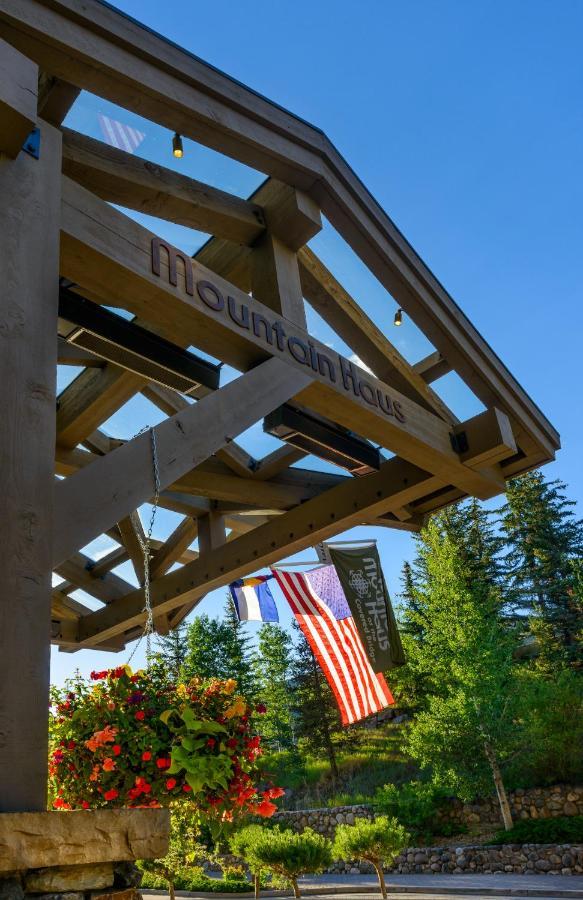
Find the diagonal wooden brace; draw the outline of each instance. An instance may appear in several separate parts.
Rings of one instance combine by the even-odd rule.
[[[225,386],[163,422],[155,428],[161,491],[206,459],[231,440],[310,383],[311,377],[278,359],[270,359]],[[54,566],[59,564],[154,495],[151,435],[144,433],[57,484],[55,490],[54,533]]]

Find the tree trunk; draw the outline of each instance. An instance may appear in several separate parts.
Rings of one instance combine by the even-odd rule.
[[[513,826],[512,816],[505,787],[503,781],[499,766],[494,752],[489,742],[486,741],[484,745],[485,753],[491,768],[494,782],[500,806],[501,814],[504,825],[506,831],[510,830]]]
[[[387,900],[387,892],[382,863],[372,863],[376,871],[383,900]]]
[[[260,893],[260,876],[258,873],[254,873],[253,876],[254,896],[255,900],[258,900]]]
[[[174,885],[172,881],[168,881],[168,886],[169,900],[175,900],[175,890]]]
[[[291,879],[294,895],[295,900],[299,900],[297,899],[300,898],[300,891],[298,886],[297,879],[292,877]]]

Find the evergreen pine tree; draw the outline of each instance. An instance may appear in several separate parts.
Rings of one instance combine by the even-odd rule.
[[[511,827],[511,818],[502,775],[504,763],[517,748],[520,736],[515,705],[517,698],[513,656],[517,638],[501,617],[502,598],[494,567],[493,574],[486,574],[494,564],[486,533],[478,535],[481,517],[475,514],[475,504],[469,504],[452,513],[436,515],[424,531],[418,548],[426,581],[417,585],[416,595],[419,608],[412,615],[422,616],[423,640],[414,647],[410,664],[417,665],[426,678],[424,708],[412,721],[407,738],[409,752],[423,766],[430,767],[436,782],[468,799],[493,784],[497,792],[505,828]],[[481,578],[479,564],[485,565]],[[465,516],[466,528],[460,528]]]
[[[190,678],[197,676],[203,678],[236,679],[239,691],[246,697],[251,699],[255,696],[254,681],[251,664],[246,651],[246,643],[239,627],[234,629],[232,621],[220,621],[210,618],[207,614],[195,618],[188,627],[186,637],[187,650],[183,665],[184,676]]]
[[[492,514],[484,509],[475,499],[452,506],[433,516],[429,527],[416,537],[416,555],[412,565],[407,562],[404,566],[401,597],[403,602],[401,610],[402,636],[407,662],[406,666],[390,674],[398,701],[414,706],[424,706],[427,695],[440,693],[440,681],[426,641],[434,639],[433,607],[427,600],[434,579],[438,576],[430,566],[431,558],[427,551],[427,537],[430,531],[434,539],[447,540],[455,550],[460,563],[457,577],[465,579],[465,583],[477,603],[482,603],[495,610],[497,619],[506,616],[510,602],[504,579],[504,569],[501,554],[502,541],[492,523]]]
[[[289,634],[277,624],[266,623],[259,629],[257,652],[253,661],[253,665],[258,699],[265,703],[267,711],[262,717],[260,727],[264,738],[276,751],[292,748],[294,741],[294,722],[291,685],[291,671],[293,646]]]
[[[318,753],[324,753],[329,762],[333,777],[338,778],[338,769],[333,740],[333,733],[339,729],[339,715],[334,696],[307,641],[295,621],[293,627],[297,634],[296,652],[292,670],[293,697],[298,736],[303,738],[311,751]]]
[[[538,470],[512,480],[507,487],[507,503],[501,511],[501,525],[509,548],[506,557],[507,573],[514,590],[517,611],[525,617],[530,617],[532,627],[540,643],[542,658],[551,664],[562,663],[574,664],[580,658],[583,622],[583,610],[578,568],[583,551],[583,520],[575,518],[573,510],[575,503],[566,498],[566,485],[558,480],[548,482]]]
[[[156,640],[157,646],[157,654],[158,660],[162,665],[169,680],[176,682],[180,679],[184,662],[187,654],[187,644],[186,627],[185,623],[181,623],[165,635],[158,635]]]

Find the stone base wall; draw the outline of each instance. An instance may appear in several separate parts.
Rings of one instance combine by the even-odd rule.
[[[141,895],[138,889],[143,875],[133,862],[124,861],[118,863],[110,862],[81,865],[48,867],[0,874],[0,900],[60,900],[141,900]]]
[[[114,900],[141,900],[140,892],[141,874],[133,860],[164,856],[168,850],[169,830],[169,811],[162,809],[122,809],[63,812],[15,813],[0,813],[0,900]]]
[[[527,844],[522,845],[443,847],[408,848],[398,857],[393,866],[385,868],[387,873],[412,874],[432,874],[436,873],[467,874],[479,873],[484,874],[506,873],[525,874],[560,874],[567,875],[583,873],[583,845],[544,845]],[[347,862],[338,862],[328,871],[332,873],[373,874],[374,870],[370,865]]]
[[[549,788],[537,788],[525,790],[517,790],[509,795],[510,806],[514,820],[548,818],[563,816],[583,815],[583,787],[562,785]],[[374,818],[374,811],[372,807],[362,805],[293,811],[284,811],[275,815],[274,820],[290,822],[295,829],[300,831],[307,826],[320,833],[332,838],[337,825],[345,823],[352,824],[356,817]],[[438,813],[438,821],[449,824],[472,825],[489,825],[502,828],[499,806],[496,797],[491,797],[468,805],[455,798],[446,801]]]

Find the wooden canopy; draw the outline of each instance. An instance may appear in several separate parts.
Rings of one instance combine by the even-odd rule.
[[[470,494],[485,499],[503,491],[506,479],[551,460],[559,446],[558,434],[367,190],[325,134],[99,0],[0,0],[0,222],[2,226],[0,336],[6,346],[0,362],[2,486],[6,507],[0,537],[6,556],[1,638],[45,665],[49,611],[51,640],[67,651],[85,647],[120,650],[144,628],[144,595],[113,571],[129,558],[142,585],[144,573],[135,510],[154,495],[150,435],[123,442],[105,434],[99,426],[140,391],[168,417],[156,428],[162,505],[184,516],[166,542],[156,542],[151,568],[155,626],[162,634],[177,624],[207,592],[360,523],[415,531],[428,513]],[[246,201],[61,126],[80,89],[88,91],[263,172],[267,179]],[[436,348],[426,358],[411,366],[307,245],[321,228],[321,212]],[[191,259],[113,207],[112,203],[208,233],[210,241]],[[432,382],[451,370],[457,372],[484,407],[484,412],[462,423],[431,387]],[[360,368],[308,334],[303,302],[308,302],[370,370]],[[248,427],[263,419],[282,446],[264,459],[253,459],[236,440]],[[221,387],[216,368],[182,351],[192,346],[237,369],[241,376]],[[56,399],[54,386],[57,362],[85,368]],[[82,550],[101,533],[113,538],[118,547],[97,562]],[[308,456],[314,451],[351,464],[330,474],[311,469]],[[104,306],[124,309],[135,316],[130,328],[102,314]],[[20,149],[33,126],[41,134],[38,159]],[[103,604],[95,612],[70,596],[79,587]],[[20,693],[32,697],[45,676],[37,674]],[[51,569],[64,580],[51,592]],[[9,720],[23,724],[14,701]],[[376,446],[385,456],[375,464]]]

